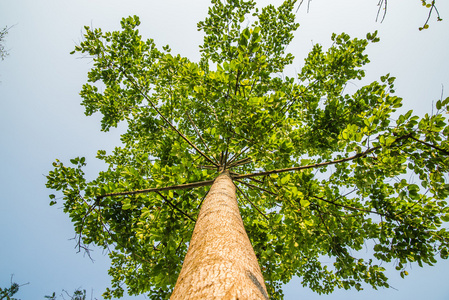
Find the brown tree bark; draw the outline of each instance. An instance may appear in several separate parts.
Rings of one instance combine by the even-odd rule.
[[[236,199],[236,190],[228,171],[224,171],[217,177],[202,205],[194,230],[187,254],[184,261],[182,269],[170,299],[174,300],[183,299],[268,299],[265,283],[253,249],[245,230]]]

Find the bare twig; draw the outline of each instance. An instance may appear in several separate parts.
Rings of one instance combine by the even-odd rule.
[[[382,23],[384,21],[387,11],[387,0],[379,0],[378,4],[379,8],[376,16],[376,21],[377,23],[380,12],[382,8],[383,6],[384,8],[384,12],[382,18],[383,19],[379,22]]]

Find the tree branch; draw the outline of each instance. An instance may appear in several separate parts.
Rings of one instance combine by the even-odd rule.
[[[268,217],[255,206],[242,190],[236,185],[235,185],[238,190],[244,197],[258,212],[268,221],[269,221]]]
[[[200,133],[198,129],[193,121],[190,117],[189,113],[186,110],[186,114],[188,118],[195,130],[197,134],[206,148],[210,153],[212,152],[205,142]],[[216,161],[215,157],[212,156],[212,157],[216,162],[218,165],[218,161]]]
[[[156,192],[169,190],[173,190],[186,189],[204,186],[208,186],[213,184],[214,180],[206,180],[208,181],[204,181],[192,183],[176,185],[172,186],[157,188],[152,188],[140,190],[130,191],[126,192],[108,193],[103,195],[99,195],[96,197],[98,201],[99,200],[105,197],[113,196],[128,195],[132,195],[144,193]]]
[[[449,152],[436,146],[424,141],[422,141],[412,136],[410,136],[410,138],[418,142],[428,146],[445,154],[445,155],[449,155]]]
[[[350,157],[342,159],[326,162],[303,166],[287,168],[283,169],[278,169],[269,171],[254,173],[232,176],[233,179],[239,179],[252,177],[261,176],[279,173],[286,172],[301,170],[305,169],[316,168],[325,166],[339,163],[353,160],[357,158],[363,157],[367,155],[372,152],[381,148],[380,146],[375,146],[377,147],[370,148],[367,150]]]
[[[253,160],[249,157],[236,161],[229,163],[228,168],[231,168],[246,164],[251,162]]]
[[[268,190],[258,186],[242,181],[238,179],[234,180],[251,188],[253,188],[260,189],[261,190],[272,195],[276,196],[278,195]]]
[[[197,221],[191,217],[187,214],[178,208],[167,198],[158,191],[155,192],[160,196],[174,209],[178,211],[185,216],[195,223]]]
[[[96,211],[100,219],[99,221],[104,229],[108,234],[111,240],[124,249],[130,250],[131,254],[137,257],[143,261],[145,261],[148,263],[153,264],[154,262],[155,261],[150,261],[143,257],[137,254],[128,247],[127,247],[114,238],[114,234],[111,233],[109,229],[108,229],[100,212],[94,207],[94,211]],[[87,204],[89,206],[88,202],[80,195],[78,193],[78,197],[83,200],[83,202]],[[153,249],[157,251],[161,251],[159,249],[154,246],[153,245]]]
[[[343,207],[350,210],[355,210],[368,213],[371,213],[386,217],[391,217],[384,214],[374,211],[364,209],[348,206],[343,204],[339,204],[329,200],[327,200],[321,197],[313,196],[311,196],[317,199],[336,206]]]
[[[378,3],[379,8],[376,16],[376,22],[378,21],[379,15],[382,8],[383,6],[384,8],[384,14],[383,12],[382,20],[380,22],[381,24],[384,20],[387,12],[387,0],[380,0]]]

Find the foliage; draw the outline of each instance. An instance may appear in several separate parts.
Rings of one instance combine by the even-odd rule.
[[[5,26],[4,28],[0,30],[0,59],[3,60],[4,60],[7,55],[9,55],[8,51],[5,48],[5,39],[7,34],[8,34],[10,27]]]
[[[19,284],[12,281],[12,275],[11,278],[11,286],[8,288],[1,288],[0,286],[0,300],[19,300],[16,298],[12,298],[13,295],[17,294],[21,286],[29,284],[29,283],[24,284],[20,285]],[[71,300],[86,300],[86,290],[76,289],[73,294],[74,295],[69,295],[66,291],[65,293],[69,296]],[[50,295],[44,296],[45,299],[55,300],[59,297],[57,297],[55,292],[54,292]],[[65,299],[63,296],[61,298]]]
[[[328,49],[316,44],[305,59],[301,72],[294,78],[283,75],[284,68],[293,63],[293,55],[285,51],[299,25],[294,20],[294,0],[286,0],[278,9],[271,5],[257,10],[254,1],[232,0],[225,2],[213,0],[208,17],[197,26],[205,35],[199,63],[172,53],[168,45],[159,49],[153,40],[142,40],[138,30],[141,21],[135,16],[122,19],[122,31],[107,32],[85,26],[85,40],[71,53],[80,52],[92,58],[94,63],[81,93],[87,116],[100,111],[102,131],[107,131],[122,121],[126,122],[128,131],[121,136],[122,145],[109,154],[100,149],[96,156],[109,166],[93,180],[87,182],[83,169],[86,164],[85,157],[71,159],[71,166],[57,160],[48,176],[47,187],[62,192],[63,208],[74,224],[80,249],[95,245],[108,249],[112,264],[109,272],[113,286],[104,293],[105,298],[122,297],[126,287],[129,294],[147,293],[151,299],[168,299],[179,273],[195,223],[195,217],[213,179],[224,169],[229,169],[237,187],[242,217],[265,277],[271,298],[282,299],[281,285],[298,275],[304,284],[319,293],[330,293],[336,288],[389,287],[380,262],[394,262],[401,275],[407,275],[408,263],[435,264],[437,255],[447,259],[449,233],[441,226],[449,220],[447,173],[449,168],[447,139],[449,127],[443,114],[448,112],[449,98],[436,102],[436,113],[420,118],[409,111],[393,119],[403,100],[394,95],[394,78],[388,74],[352,93],[345,91],[347,83],[361,81],[365,75],[363,67],[370,61],[364,52],[369,43],[378,41],[376,33],[368,34],[365,39],[351,38],[345,33],[332,36],[333,45]],[[358,251],[370,244],[373,248],[372,259],[360,259]],[[328,266],[321,263],[323,257],[334,262]],[[56,196],[52,193],[50,205],[57,204]]]
[[[74,295],[70,295],[67,291],[63,290],[68,297],[70,297],[70,300],[86,300],[86,291],[85,289],[81,290],[82,289],[76,289],[73,294]],[[53,292],[52,295],[49,295],[45,296],[45,298],[50,300],[54,300],[58,299],[55,292]],[[62,299],[66,300],[63,294],[61,294]]]
[[[19,290],[19,284],[11,282],[11,286],[8,288],[0,288],[0,300],[17,300],[17,298],[12,298],[12,296],[16,294]]]

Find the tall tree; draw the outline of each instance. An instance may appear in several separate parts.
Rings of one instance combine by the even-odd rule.
[[[159,50],[153,40],[143,41],[138,31],[139,17],[128,17],[121,21],[122,31],[107,32],[85,26],[85,39],[75,50],[93,58],[93,66],[81,93],[87,116],[100,111],[102,130],[107,131],[123,120],[128,128],[121,138],[123,145],[109,154],[100,149],[96,156],[110,166],[89,182],[84,175],[85,157],[73,158],[69,167],[57,159],[53,164],[55,169],[49,173],[47,187],[61,191],[64,210],[73,221],[80,248],[88,249],[91,244],[108,249],[111,261],[112,288],[104,292],[106,298],[123,296],[125,283],[129,294],[147,293],[151,299],[169,298],[173,291],[174,300],[196,294],[207,286],[209,295],[244,296],[245,284],[253,290],[251,298],[282,299],[281,285],[295,276],[301,277],[303,284],[320,293],[330,293],[336,288],[389,287],[380,263],[394,261],[401,276],[407,275],[407,263],[434,264],[438,255],[447,259],[449,234],[442,226],[449,218],[449,209],[445,200],[449,194],[446,176],[449,167],[447,139],[449,128],[443,114],[448,111],[449,98],[437,101],[434,113],[420,118],[409,111],[393,120],[393,114],[402,104],[402,99],[394,95],[394,77],[386,75],[352,93],[345,90],[346,85],[365,76],[363,66],[369,62],[365,49],[369,43],[379,41],[375,33],[366,35],[366,39],[351,38],[346,34],[332,35],[333,46],[325,51],[319,44],[313,47],[296,78],[282,75],[284,68],[293,63],[293,55],[285,51],[299,25],[294,20],[295,0],[288,0],[278,7],[255,8],[255,1],[231,0],[225,2],[213,0],[208,17],[197,26],[205,35],[198,63],[172,53],[168,45]],[[372,259],[357,258],[358,253],[366,244],[373,247]],[[322,256],[333,261],[331,267],[320,262]],[[51,205],[56,204],[56,196],[51,194]],[[239,200],[240,218],[234,200]],[[248,249],[248,236],[254,250]],[[260,267],[254,265],[254,255]]]

